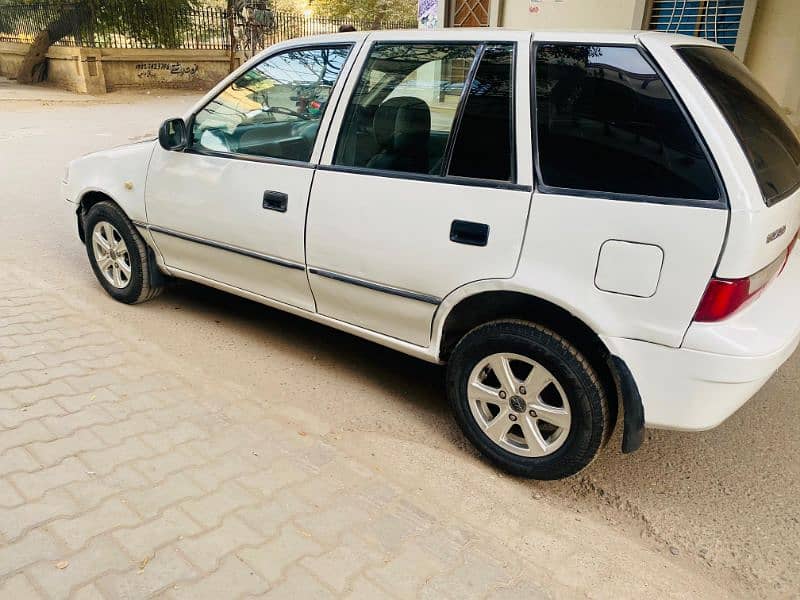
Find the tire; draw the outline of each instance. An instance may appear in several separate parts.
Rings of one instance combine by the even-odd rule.
[[[84,219],[86,248],[90,263],[97,279],[110,296],[123,303],[134,304],[149,300],[157,296],[164,288],[154,282],[160,273],[153,273],[154,267],[148,259],[148,250],[144,241],[131,222],[118,206],[108,201],[103,201],[92,206]],[[104,240],[106,246],[114,246],[113,251],[103,245]],[[113,240],[114,244],[109,244],[109,238]]]
[[[584,356],[564,338],[541,326],[525,321],[503,320],[488,323],[471,330],[457,344],[447,365],[447,393],[456,419],[465,435],[485,457],[502,469],[514,475],[541,480],[561,479],[578,473],[593,461],[609,434],[609,413],[607,397],[597,375]]]

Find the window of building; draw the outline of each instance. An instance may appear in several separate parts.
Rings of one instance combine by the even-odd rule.
[[[199,150],[250,155],[300,161],[309,161],[329,96],[351,49],[349,45],[290,50],[271,57],[246,72],[196,114],[193,125],[194,147]]]
[[[770,204],[800,186],[800,141],[784,117],[781,109],[768,93],[753,77],[743,64],[730,53],[720,48],[694,46],[677,49],[678,53],[689,66],[708,91],[723,113],[740,143],[754,172],[766,203]]]
[[[662,80],[636,48],[562,44],[539,45],[536,54],[536,97],[537,145],[541,183],[548,187],[602,193],[700,200],[717,200],[720,195],[716,179],[707,157],[692,128]]]
[[[490,0],[454,0],[451,6],[451,25],[454,27],[486,27],[490,25],[490,16],[491,4]]]
[[[702,37],[718,43],[733,51],[737,45],[744,15],[746,0],[652,0],[648,21],[648,28],[652,30]]]

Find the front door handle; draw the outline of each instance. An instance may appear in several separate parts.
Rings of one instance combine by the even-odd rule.
[[[285,193],[269,190],[264,192],[262,206],[265,209],[281,212],[286,212],[288,205],[288,195]]]
[[[458,220],[454,220],[451,225],[450,234],[450,240],[456,243],[478,246],[485,246],[488,244],[489,230],[489,225],[481,223]]]

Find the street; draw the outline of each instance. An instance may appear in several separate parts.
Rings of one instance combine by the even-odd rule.
[[[0,597],[64,597],[72,593],[93,597],[235,597],[253,595],[320,597],[635,597],[793,596],[800,587],[800,360],[796,353],[756,397],[718,429],[700,434],[648,430],[644,446],[633,455],[621,455],[618,431],[596,462],[580,475],[561,482],[531,482],[505,476],[485,463],[461,435],[447,408],[441,369],[322,326],[199,285],[179,283],[151,302],[132,307],[111,301],[96,281],[58,188],[67,160],[153,134],[163,119],[181,115],[198,94],[160,90],[111,93],[99,99],[41,87],[25,88],[0,78],[0,427]]]

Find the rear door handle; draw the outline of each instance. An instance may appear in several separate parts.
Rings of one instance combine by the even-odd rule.
[[[285,193],[269,190],[264,192],[262,206],[264,209],[273,210],[279,212],[286,212],[288,207],[288,195]]]
[[[489,230],[489,225],[481,223],[458,220],[454,220],[451,225],[450,234],[450,241],[457,243],[478,246],[485,246],[488,244]]]

